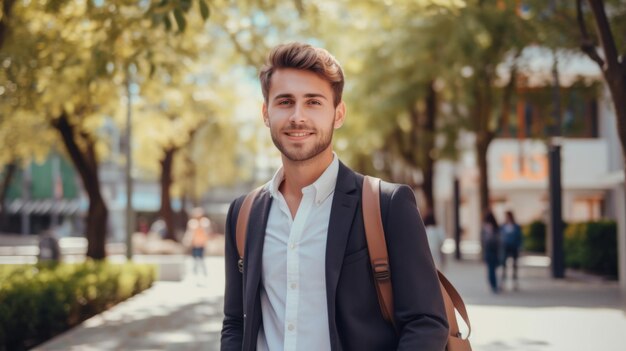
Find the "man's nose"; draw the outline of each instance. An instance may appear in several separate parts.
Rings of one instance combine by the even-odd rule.
[[[291,115],[289,119],[290,122],[296,124],[304,122],[306,117],[304,111],[303,106],[299,104],[295,104]]]

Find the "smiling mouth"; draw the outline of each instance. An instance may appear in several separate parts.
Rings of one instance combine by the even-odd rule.
[[[285,132],[285,134],[289,137],[296,138],[300,138],[309,136],[315,133],[311,132],[295,131],[293,132]]]

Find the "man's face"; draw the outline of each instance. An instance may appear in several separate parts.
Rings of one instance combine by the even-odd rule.
[[[330,83],[312,72],[294,69],[278,69],[273,73],[267,103],[263,105],[263,117],[265,123],[270,129],[273,142],[283,155],[290,161],[307,161],[325,152],[332,153],[331,145],[333,130],[342,126],[345,114],[345,108],[342,101],[337,107],[333,107],[333,94]]]

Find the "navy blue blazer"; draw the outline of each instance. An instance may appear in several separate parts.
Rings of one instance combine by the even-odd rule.
[[[340,163],[331,211],[326,250],[326,271],[327,307],[332,351],[347,350],[401,350],[444,351],[448,334],[448,325],[436,270],[429,250],[423,223],[417,209],[413,192],[408,186],[381,182],[381,208],[389,256],[394,302],[394,316],[398,331],[389,323],[383,319],[372,274],[364,229],[361,199],[363,176],[354,172]],[[230,206],[226,224],[225,253],[226,287],[224,301],[224,318],[221,336],[221,350],[255,350],[259,330],[262,323],[260,297],[262,254],[265,231],[272,199],[268,190],[264,188],[253,203],[244,254],[244,268],[243,277],[239,270],[235,235],[236,221],[244,197],[237,198]]]

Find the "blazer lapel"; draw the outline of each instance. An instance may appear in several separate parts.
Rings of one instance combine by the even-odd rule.
[[[335,294],[351,227],[358,203],[359,197],[356,184],[357,180],[356,174],[340,162],[337,181],[332,205],[329,223],[326,250],[326,269],[325,267],[328,312],[328,316],[330,325],[331,347],[334,350],[340,349],[340,345],[336,345],[338,338],[335,323]]]

